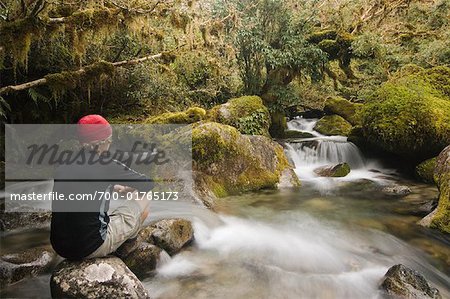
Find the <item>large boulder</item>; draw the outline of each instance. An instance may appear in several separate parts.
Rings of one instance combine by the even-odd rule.
[[[324,111],[329,114],[334,114],[338,115],[342,117],[346,120],[353,125],[361,125],[361,119],[359,113],[363,105],[358,103],[353,103],[344,98],[337,96],[333,96],[335,97],[330,97],[326,99],[324,106]]]
[[[436,164],[436,157],[433,158],[429,159],[428,159],[422,162],[415,167],[415,174],[417,178],[423,182],[428,183],[433,183],[434,181],[434,171]]]
[[[6,212],[2,209],[0,212],[0,231],[9,231],[17,229],[32,228],[41,228],[50,226],[51,216],[51,212],[47,211],[34,210],[30,209],[25,212]]]
[[[187,220],[175,218],[176,219],[164,219],[156,222],[142,230],[139,235],[140,238],[149,243],[154,244],[164,250],[171,255],[178,253],[182,248],[191,243],[194,239],[194,234],[191,222]]]
[[[267,188],[276,188],[284,171],[293,172],[292,167],[288,161],[281,145],[264,136],[256,135],[242,135],[235,127],[212,122],[195,125],[192,132],[192,151],[194,162],[194,177],[196,190],[207,206],[212,206],[214,198]],[[291,183],[294,187],[300,184],[294,175]]]
[[[80,261],[71,261],[65,260],[58,265],[51,276],[50,285],[52,298],[123,298],[149,298],[147,290],[145,288],[135,275],[130,271],[122,260],[116,257],[110,257],[87,259]]]
[[[314,130],[324,135],[329,135],[327,136],[336,135],[348,136],[352,128],[351,124],[339,115],[328,115],[321,118],[316,124]]]
[[[200,121],[206,116],[206,112],[203,108],[195,107],[191,107],[185,111],[179,112],[169,112],[159,115],[151,117],[145,120],[145,123],[150,124],[189,124]]]
[[[51,249],[47,247],[38,247],[36,248],[28,249],[18,253],[6,254],[0,257],[0,286],[1,288],[21,280],[24,278],[40,274],[49,269],[56,256],[55,252]]]
[[[267,108],[260,97],[256,96],[242,96],[244,97],[235,98],[228,100],[227,103],[220,105],[214,107],[208,111],[208,120],[232,126],[238,129],[240,133],[244,134],[269,136],[269,128],[271,124],[271,117]]]
[[[344,177],[350,173],[350,166],[346,163],[339,163],[339,164],[332,166],[326,166],[320,167],[314,170],[314,171],[318,176],[327,177]]]
[[[433,298],[435,299],[442,298],[438,290],[430,286],[424,277],[418,272],[400,264],[390,267],[385,275],[380,287],[390,298],[421,299]]]
[[[441,231],[446,233],[450,233],[450,144],[441,152],[437,158],[435,170],[434,175],[434,179],[437,183],[440,194],[437,208],[430,214],[421,220],[420,224],[441,230]]]
[[[450,141],[450,68],[442,66],[425,70],[418,68],[408,74],[399,76],[383,84],[376,90],[362,110],[362,125],[364,136],[371,145],[385,151],[406,157],[412,160],[419,161],[436,156]]]

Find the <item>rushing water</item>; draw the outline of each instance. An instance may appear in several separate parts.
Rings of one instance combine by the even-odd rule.
[[[444,298],[450,298],[450,254],[448,237],[431,230],[420,227],[415,223],[422,217],[411,215],[415,207],[434,199],[438,195],[435,187],[401,179],[396,173],[364,158],[357,148],[340,136],[325,137],[313,131],[315,120],[299,120],[289,122],[289,128],[312,132],[315,137],[295,141],[286,145],[286,151],[295,164],[297,173],[302,180],[302,187],[256,193],[226,198],[217,201],[217,214],[199,206],[185,202],[151,202],[151,221],[169,217],[184,217],[193,221],[196,240],[192,247],[171,258],[165,254],[155,271],[150,271],[143,281],[153,298],[381,298],[378,286],[383,275],[390,266],[401,263],[420,271],[431,282],[439,288]],[[35,278],[26,280],[8,288],[2,295],[12,297],[49,297],[48,281],[49,273]],[[34,246],[39,242],[45,242],[49,231],[41,230],[6,235],[1,243],[23,242],[23,247]],[[319,178],[312,171],[317,167],[346,161],[353,168],[346,178]],[[382,186],[394,183],[407,184],[413,193],[401,199],[388,197],[379,191]]]

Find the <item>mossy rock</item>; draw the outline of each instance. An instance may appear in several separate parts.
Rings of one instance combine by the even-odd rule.
[[[434,178],[438,186],[439,192],[440,192],[438,206],[431,221],[430,227],[438,229],[448,234],[450,233],[450,144],[440,153],[436,160],[436,165],[434,174]]]
[[[240,133],[244,134],[269,136],[269,128],[271,124],[271,117],[267,108],[260,97],[256,96],[244,96],[242,97],[230,99],[227,103],[220,105],[214,107],[208,111],[208,120],[232,126],[238,129]]]
[[[200,121],[205,118],[206,112],[203,108],[196,107],[192,107],[182,112],[170,112],[164,113],[160,115],[148,118],[144,123],[151,124],[189,124]]]
[[[450,141],[450,68],[442,66],[416,72],[392,79],[376,90],[362,110],[362,124],[364,136],[370,144],[385,151],[407,157],[414,160],[423,160],[437,155]]]
[[[353,103],[344,98],[336,96],[337,97],[331,97],[326,100],[324,107],[324,111],[329,114],[334,114],[338,115],[342,117],[346,120],[353,125],[361,125],[361,119],[359,113],[363,105],[358,103]]]
[[[339,164],[332,166],[326,166],[315,169],[314,172],[318,175],[324,177],[344,177],[349,174],[351,170],[349,165],[346,163],[339,163]]]
[[[198,192],[207,206],[213,206],[211,198],[237,194],[268,188],[275,188],[280,181],[283,171],[292,170],[281,146],[267,137],[258,135],[243,135],[234,127],[213,122],[206,122],[193,125],[192,136],[192,151],[194,163],[194,169],[196,187]]]
[[[337,135],[348,136],[352,128],[352,125],[339,115],[328,115],[323,117],[319,120],[314,128],[318,132],[322,134],[330,136],[333,135]]]
[[[415,173],[417,178],[426,183],[433,183],[434,181],[434,171],[436,164],[436,157],[434,158],[428,159],[422,162],[415,167]]]

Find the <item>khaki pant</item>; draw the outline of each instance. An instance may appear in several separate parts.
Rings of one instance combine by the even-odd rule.
[[[142,211],[138,203],[133,200],[125,200],[125,204],[118,207],[109,215],[110,221],[108,224],[106,236],[104,242],[100,247],[86,258],[91,258],[102,257],[114,252],[127,240],[137,237],[142,225],[141,216]]]

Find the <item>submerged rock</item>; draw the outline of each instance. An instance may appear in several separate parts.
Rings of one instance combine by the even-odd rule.
[[[429,69],[419,69],[408,74],[396,77],[381,85],[371,97],[368,103],[364,105],[362,112],[362,125],[364,136],[371,146],[413,160],[423,160],[435,156],[446,146],[450,143],[450,93],[447,88],[450,84],[450,67],[440,66]]]
[[[350,171],[350,166],[346,163],[339,163],[339,164],[332,166],[325,166],[315,169],[314,172],[318,175],[324,177],[345,177],[351,170]]]
[[[193,166],[196,192],[206,205],[210,207],[214,205],[214,198],[254,191],[266,188],[276,188],[284,170],[293,172],[292,168],[287,159],[282,146],[265,136],[253,135],[242,135],[236,128],[218,123],[209,122],[195,125],[192,131],[192,150],[194,162]],[[295,185],[299,185],[299,181],[295,180]]]
[[[363,105],[358,103],[353,103],[342,97],[334,96],[336,97],[331,97],[326,100],[324,107],[324,111],[329,114],[334,114],[338,115],[342,117],[352,125],[361,125],[361,119],[359,113]]]
[[[308,132],[299,131],[295,130],[286,130],[284,133],[284,139],[294,139],[309,138],[314,137],[314,135]]]
[[[412,192],[410,188],[408,186],[400,185],[394,185],[390,186],[383,187],[381,191],[384,193],[384,194],[392,196],[405,196],[411,193]]]
[[[434,171],[436,164],[436,157],[434,158],[428,159],[422,162],[415,167],[415,173],[416,177],[420,179],[422,182],[429,183],[433,183],[434,181]]]
[[[145,228],[140,232],[139,236],[142,240],[155,245],[163,249],[171,255],[178,253],[181,249],[193,241],[194,239],[193,227],[190,221],[183,219],[163,219]]]
[[[50,285],[52,298],[135,298],[149,298],[147,290],[145,288],[135,275],[130,271],[122,260],[116,257],[108,257],[82,260],[83,261],[71,261],[65,260],[58,265],[51,276]]]
[[[328,115],[321,118],[316,124],[314,130],[324,135],[329,135],[327,136],[335,135],[348,136],[352,128],[352,125],[339,115]]]
[[[390,298],[402,298],[415,299],[436,298],[434,299],[442,298],[438,290],[430,286],[424,277],[418,272],[400,264],[390,267],[385,275],[380,287]]]
[[[244,97],[235,98],[228,100],[227,103],[220,105],[214,107],[208,111],[208,120],[232,126],[239,130],[240,133],[244,134],[269,136],[269,129],[271,122],[271,117],[269,111],[259,96],[242,96]]]
[[[51,265],[56,255],[54,251],[46,247],[37,247],[17,253],[7,254],[0,257],[0,287],[2,288],[9,284],[19,281],[27,277],[37,275],[47,270]]]
[[[448,234],[450,233],[450,144],[441,152],[437,158],[435,170],[434,174],[434,178],[438,186],[439,192],[439,199],[437,208],[423,219],[419,223],[419,224],[437,229]]]

